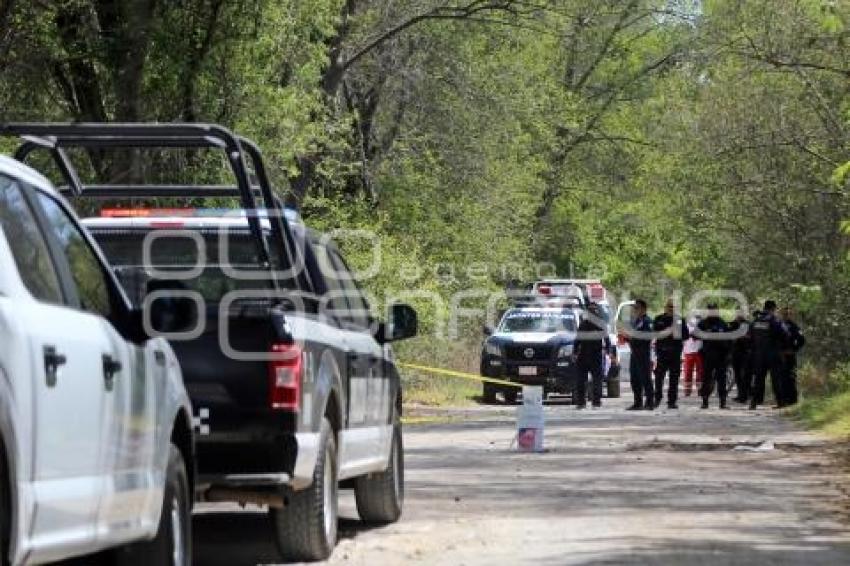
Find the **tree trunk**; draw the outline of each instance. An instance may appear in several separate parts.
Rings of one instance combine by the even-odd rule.
[[[9,29],[8,27],[15,4],[16,0],[0,0],[0,44],[4,43]]]
[[[100,26],[100,34],[105,40],[105,65],[110,72],[113,92],[115,97],[114,120],[118,122],[140,122],[145,118],[142,106],[142,91],[144,80],[144,71],[149,45],[149,36],[157,0],[136,0],[129,2],[118,0],[99,0],[94,3]],[[120,150],[111,152],[109,169],[106,174],[110,182],[143,182],[144,174],[137,150]]]
[[[221,12],[224,4],[224,0],[213,0],[203,28],[204,37],[196,44],[191,46],[190,56],[186,66],[186,73],[182,78],[183,82],[181,90],[182,104],[181,118],[187,122],[197,122],[196,95],[197,80],[203,65],[212,47],[214,38],[219,25]]]

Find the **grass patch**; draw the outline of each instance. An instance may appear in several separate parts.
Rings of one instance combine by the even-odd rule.
[[[482,393],[482,383],[475,380],[439,375],[401,367],[402,386],[404,402],[434,407],[445,406],[460,407],[473,405]],[[396,353],[399,360],[423,366],[448,369],[478,375],[481,347],[477,338],[469,338],[465,340],[451,340],[422,336],[422,337],[401,343]]]
[[[820,397],[816,397],[805,400],[797,407],[791,413],[809,427],[823,432],[830,436],[843,439],[850,439],[850,391]]]
[[[834,438],[850,439],[850,363],[844,363],[828,369],[811,364],[804,365],[799,371],[799,384],[804,398],[800,404],[789,413],[808,427],[822,432]]]
[[[455,422],[459,420],[458,418],[447,414],[448,415],[418,416],[403,416],[401,420],[402,424],[408,426],[436,424],[446,424]]]
[[[424,374],[404,369],[403,376],[403,393],[405,403],[413,403],[428,406],[468,406],[474,404],[475,398],[481,395],[482,387],[480,383],[466,379]]]

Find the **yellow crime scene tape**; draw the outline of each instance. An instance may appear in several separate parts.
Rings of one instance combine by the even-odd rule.
[[[486,382],[511,387],[522,388],[523,385],[504,380],[482,376],[466,372],[462,372],[407,363],[398,362],[397,365],[404,368],[416,370],[434,374],[473,380],[481,382]]]

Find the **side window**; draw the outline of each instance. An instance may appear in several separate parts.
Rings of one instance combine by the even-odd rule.
[[[78,293],[82,309],[110,318],[111,313],[111,304],[108,283],[100,262],[78,227],[54,199],[42,193],[38,193],[38,200],[57,239],[67,259]]]
[[[367,329],[370,325],[369,308],[368,304],[363,297],[356,283],[353,275],[339,254],[332,250],[330,254],[340,278],[340,283],[346,296],[351,313],[350,321],[357,327],[361,329]]]
[[[328,314],[347,322],[350,318],[350,314],[344,291],[341,284],[340,277],[331,259],[330,254],[326,246],[319,244],[313,244],[313,249],[322,277],[325,282],[328,289],[328,294],[322,307]]]
[[[59,280],[49,254],[46,242],[25,199],[20,184],[13,179],[0,175],[0,223],[11,250],[23,282],[31,294],[39,301],[58,304],[62,302]]]

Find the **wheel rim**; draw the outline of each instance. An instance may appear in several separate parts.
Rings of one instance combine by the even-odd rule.
[[[184,543],[184,536],[182,523],[183,519],[180,502],[176,496],[172,500],[170,514],[171,512],[172,541],[173,545],[172,558],[172,564],[175,566],[185,566]]]
[[[324,502],[324,525],[326,537],[328,541],[332,541],[336,518],[336,499],[335,495],[336,489],[336,484],[333,466],[332,454],[328,450],[325,455],[324,476],[323,480]]]

